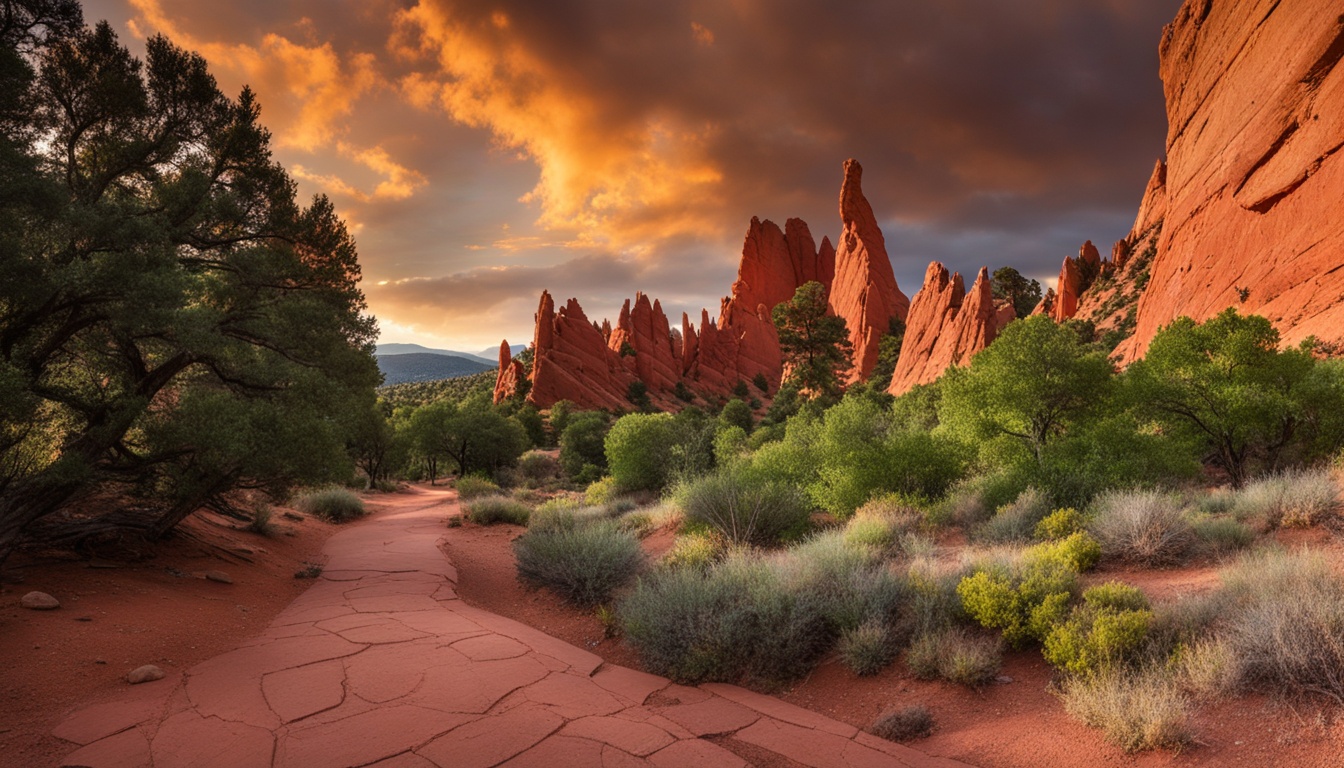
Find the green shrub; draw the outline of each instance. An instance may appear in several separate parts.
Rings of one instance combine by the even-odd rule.
[[[607,415],[599,412],[582,412],[578,413],[565,413],[562,421],[553,423],[564,425],[559,434],[559,460],[562,468],[568,476],[578,482],[590,482],[606,472],[605,437],[609,427]]]
[[[668,453],[673,443],[673,416],[664,413],[654,414],[635,413],[623,416],[613,424],[604,442],[607,465],[617,487],[623,492],[645,490],[660,491],[667,482],[669,475]]]
[[[532,509],[521,502],[508,497],[495,495],[474,498],[463,505],[465,516],[470,521],[479,525],[490,525],[502,523],[524,526],[528,524]]]
[[[1077,588],[1077,573],[1064,558],[1056,557],[1039,557],[1023,563],[1015,569],[993,568],[978,571],[962,579],[957,588],[957,593],[968,616],[984,627],[1000,629],[1009,645],[1020,648],[1032,640],[1043,640],[1052,628],[1067,616],[1069,603]]]
[[[1189,721],[1189,703],[1173,679],[1156,670],[1136,671],[1121,669],[1101,675],[1065,678],[1060,689],[1067,713],[1088,725],[1102,730],[1106,739],[1128,752],[1160,748],[1178,749],[1193,740]]]
[[[1224,636],[1239,664],[1242,683],[1285,695],[1322,694],[1338,701],[1344,698],[1344,583],[1320,554],[1292,554],[1276,550],[1243,558],[1223,576],[1233,606],[1223,615]]]
[[[1100,560],[1102,553],[1101,545],[1088,533],[1080,531],[1072,534],[1061,540],[1041,543],[1026,550],[1024,556],[1027,561],[1039,561],[1062,566],[1079,573],[1092,569]]]
[[[269,505],[263,504],[255,507],[247,526],[248,531],[268,537],[273,536],[276,531],[276,527],[272,520],[274,509]]]
[[[1062,539],[1084,530],[1086,526],[1086,519],[1084,515],[1074,508],[1069,507],[1056,510],[1038,522],[1034,530],[1034,534],[1037,539],[1050,541]]]
[[[948,569],[935,561],[927,560],[913,562],[907,572],[907,588],[909,595],[907,621],[912,634],[936,633],[966,618],[957,589],[964,574],[960,571]]]
[[[916,533],[924,517],[919,510],[902,503],[898,498],[888,496],[872,500],[860,508],[847,523],[844,530],[845,542],[852,546],[865,546],[884,553],[892,553],[900,548],[906,536]]]
[[[584,492],[584,503],[590,506],[598,506],[612,502],[618,496],[618,489],[614,478],[605,477],[591,483]]]
[[[1243,549],[1253,543],[1256,538],[1256,532],[1248,525],[1231,518],[1212,517],[1197,519],[1192,523],[1192,527],[1197,549],[1206,556],[1220,556]]]
[[[741,460],[746,452],[748,440],[747,433],[739,427],[731,426],[718,429],[716,433],[713,446],[714,459],[717,465],[724,466]]]
[[[645,669],[682,683],[758,681],[769,684],[794,679],[808,672],[835,638],[818,596],[791,588],[779,570],[767,561],[736,552],[704,571],[695,568],[659,569],[639,580],[633,592],[620,604],[619,613],[627,642],[637,650]]]
[[[677,537],[672,547],[664,555],[660,563],[671,568],[685,568],[706,569],[723,555],[727,549],[726,544],[722,537],[715,533],[705,532],[690,532]]]
[[[1335,515],[1339,507],[1339,487],[1326,469],[1282,473],[1262,478],[1247,485],[1237,494],[1233,512],[1239,520],[1260,520],[1269,528],[1284,526],[1308,526],[1317,524]]]
[[[1044,493],[1034,488],[1028,488],[1011,503],[998,508],[994,515],[976,531],[976,538],[987,541],[996,542],[1027,541],[1031,539],[1038,524],[1050,514],[1050,503]]]
[[[498,495],[501,489],[497,484],[487,479],[477,476],[467,476],[458,478],[455,484],[460,499],[469,500],[485,496]]]
[[[521,456],[518,463],[518,470],[526,481],[534,485],[540,485],[555,480],[559,476],[561,469],[557,459],[548,454],[537,451],[529,451]]]
[[[869,733],[889,741],[904,742],[924,738],[932,733],[934,723],[928,708],[922,705],[913,705],[901,709],[884,713],[868,729]]]
[[[1101,544],[1104,556],[1122,561],[1152,567],[1178,564],[1194,543],[1194,534],[1177,497],[1152,491],[1132,490],[1104,494],[1095,501],[1095,516],[1090,527]]]
[[[1073,675],[1087,676],[1110,672],[1126,661],[1132,660],[1143,646],[1153,618],[1146,599],[1137,589],[1123,584],[1111,583],[1087,589],[1083,596],[1084,604],[1076,607],[1068,619],[1054,627],[1045,638],[1043,654],[1048,662],[1063,671]]]
[[[715,473],[680,484],[673,495],[689,522],[706,524],[734,543],[764,545],[777,543],[788,533],[802,533],[808,523],[810,510],[805,498],[794,488],[781,483],[765,480],[741,467],[725,467]]]
[[[950,628],[937,632],[921,634],[912,642],[906,656],[907,665],[916,676],[922,679],[940,678],[971,687],[980,687],[994,680],[1001,667],[1002,650],[1000,642],[996,639],[975,635],[960,628]]]
[[[859,676],[866,676],[876,674],[891,663],[896,654],[896,644],[887,625],[879,619],[874,618],[865,621],[857,627],[846,630],[840,635],[838,651],[842,662]]]
[[[549,526],[543,529],[531,529],[513,542],[519,576],[529,583],[550,588],[575,605],[587,607],[606,602],[614,592],[632,579],[642,564],[644,557],[637,538],[605,521],[567,526]]]
[[[741,429],[744,434],[751,432],[754,426],[754,418],[751,406],[742,399],[734,399],[725,404],[718,417],[721,427],[736,427]]]
[[[366,511],[362,500],[354,493],[345,489],[332,487],[309,492],[299,497],[294,504],[297,509],[321,518],[329,522],[339,523],[348,521],[364,515]]]

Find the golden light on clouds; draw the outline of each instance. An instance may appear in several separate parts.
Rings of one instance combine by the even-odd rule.
[[[457,13],[443,0],[424,0],[398,14],[393,49],[404,60],[436,66],[404,76],[399,85],[407,100],[423,108],[439,108],[461,123],[489,130],[500,147],[522,152],[539,166],[539,182],[521,201],[538,205],[542,227],[571,231],[579,243],[605,243],[636,254],[648,241],[710,226],[702,212],[713,207],[722,173],[706,148],[716,129],[712,123],[691,123],[674,114],[629,117],[611,108],[557,63],[542,57],[518,35],[507,17],[498,11],[477,22]]]
[[[704,46],[712,46],[715,41],[715,35],[711,29],[697,22],[692,21],[691,24],[692,36],[697,43]]]

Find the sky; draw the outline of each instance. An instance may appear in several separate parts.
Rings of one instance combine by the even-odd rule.
[[[579,298],[591,318],[616,317],[622,300],[640,290],[660,299],[675,325],[682,311],[716,310],[732,283],[749,219],[804,218],[817,241],[839,234],[838,197],[845,158],[862,162],[864,191],[879,219],[899,285],[913,296],[931,259],[966,274],[1007,265],[1051,285],[1062,261],[1089,238],[1103,251],[1128,232],[1167,129],[1156,53],[1162,26],[1175,16],[1180,0],[879,0],[838,3],[814,0],[322,0],[85,0],[86,22],[106,19],[134,52],[155,33],[204,55],[226,93],[255,90],[279,160],[298,181],[301,195],[328,194],[358,240],[365,292],[384,340],[471,351],[530,340],[539,292]]]

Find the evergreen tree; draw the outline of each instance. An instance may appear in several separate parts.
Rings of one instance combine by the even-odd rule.
[[[843,381],[851,368],[852,348],[844,318],[829,314],[825,289],[820,282],[811,281],[798,288],[792,300],[779,304],[773,309],[772,318],[777,329],[787,374],[785,383],[810,398],[829,402],[838,399],[843,389]]]

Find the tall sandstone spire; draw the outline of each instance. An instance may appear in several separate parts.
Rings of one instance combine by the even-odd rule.
[[[851,380],[867,379],[877,361],[880,338],[888,331],[892,317],[906,318],[911,302],[898,287],[885,246],[885,241],[872,210],[861,189],[862,168],[855,159],[845,161],[839,207],[843,227],[835,257],[835,275],[829,301],[832,311],[846,321],[854,351]]]

